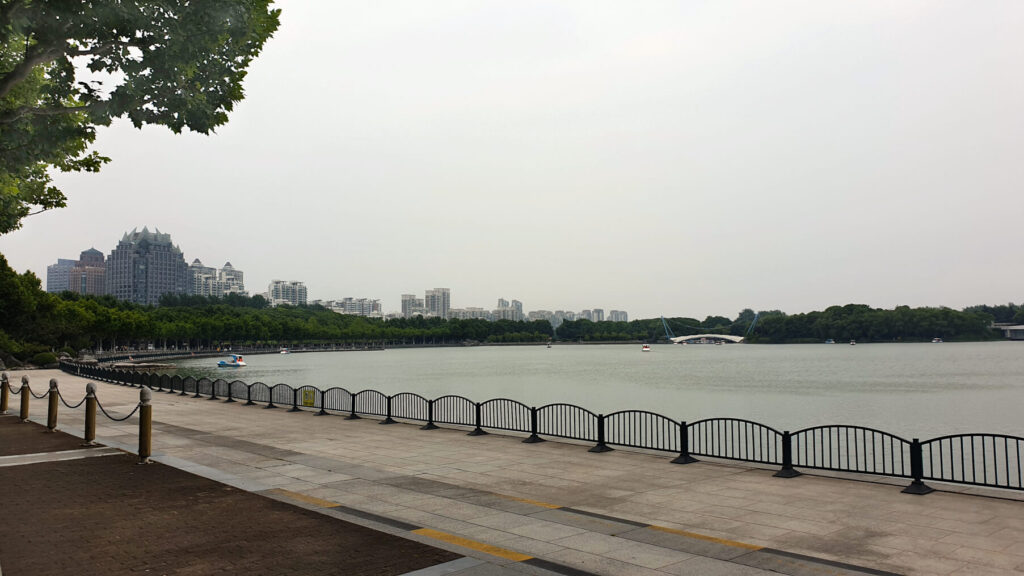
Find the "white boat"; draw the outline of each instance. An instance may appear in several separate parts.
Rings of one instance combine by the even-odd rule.
[[[290,354],[290,352],[288,348],[286,347],[282,347],[279,352],[281,354]]]
[[[218,367],[241,367],[246,365],[242,356],[240,355],[231,355],[231,360],[228,361],[222,360],[218,362]]]
[[[651,350],[650,346],[647,344],[643,344],[642,347],[642,351],[645,352],[650,352]]]
[[[856,341],[851,339],[850,341],[850,345],[856,345]]]
[[[835,343],[834,339],[830,338],[825,340],[825,344],[833,344]]]
[[[942,343],[944,342],[942,338],[941,338],[935,337],[937,338],[933,338],[931,342],[934,343]]]

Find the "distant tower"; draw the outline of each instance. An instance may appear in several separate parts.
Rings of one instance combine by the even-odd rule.
[[[52,293],[58,293],[68,290],[69,286],[69,276],[71,269],[75,267],[78,262],[74,260],[59,258],[57,263],[47,266],[47,274],[46,291]]]
[[[307,289],[304,283],[300,281],[289,281],[273,280],[268,287],[268,298],[272,305],[276,306],[282,304],[287,304],[295,306],[307,305]]]
[[[80,258],[77,264],[69,273],[69,291],[87,295],[102,295],[106,293],[105,277],[106,269],[103,253],[93,248],[80,253]]]
[[[105,278],[106,292],[118,299],[144,305],[157,305],[161,296],[168,293],[181,294],[187,293],[188,269],[180,249],[172,244],[170,235],[158,231],[150,233],[145,226],[142,232],[134,231],[126,233],[108,258]]]
[[[436,288],[426,290],[424,300],[424,306],[429,314],[438,317],[447,318],[450,307],[450,288]]]

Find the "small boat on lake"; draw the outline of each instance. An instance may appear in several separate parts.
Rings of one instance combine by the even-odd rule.
[[[856,345],[856,341],[852,339],[850,341],[850,345]]]
[[[932,343],[942,343],[945,341],[941,338],[936,337],[931,340]]]
[[[830,338],[827,338],[824,343],[827,344],[833,344],[835,343],[834,339]]]
[[[240,355],[231,355],[231,360],[226,361],[222,360],[218,362],[218,367],[241,367],[246,365],[242,356]]]
[[[279,352],[281,354],[290,354],[290,352],[288,348],[286,347],[282,347]]]
[[[645,352],[650,352],[651,350],[650,346],[647,344],[643,344],[642,347],[642,351]]]

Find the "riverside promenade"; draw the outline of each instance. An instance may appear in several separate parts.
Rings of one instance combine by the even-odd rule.
[[[419,430],[417,424],[380,425],[378,420],[322,416],[153,392],[153,460],[164,466],[198,475],[220,485],[377,531],[380,547],[354,544],[340,552],[370,566],[389,554],[403,556],[403,541],[425,545],[415,552],[434,564],[407,574],[514,575],[518,574],[697,575],[823,574],[1024,575],[1024,495],[1012,491],[977,490],[934,484],[939,491],[925,496],[901,494],[902,481],[869,482],[809,475],[786,479],[772,477],[774,470],[731,463],[670,464],[668,456],[621,450],[593,455],[586,445],[557,442],[524,445],[518,437],[493,434],[473,437],[458,429]],[[192,534],[167,533],[163,538],[185,562],[193,549],[230,558],[239,554],[237,545],[217,544],[224,534],[204,534],[198,547]],[[101,415],[97,421],[97,441],[109,447],[135,453],[138,445],[138,418],[115,423]],[[40,394],[51,377],[59,380],[61,393],[72,403],[84,396],[86,380],[56,371],[8,372],[16,389],[23,373]],[[126,416],[138,404],[139,388],[97,383],[99,401],[108,412]],[[32,486],[11,484],[12,472],[13,457],[0,456],[0,481],[5,487],[4,502],[35,497],[33,505],[45,512],[49,500]],[[0,569],[8,569],[4,557],[17,547],[18,520],[0,512],[4,535],[0,553]],[[84,411],[60,407],[59,430],[82,436]],[[258,506],[240,504],[234,530],[244,533],[260,523]],[[129,558],[133,542],[100,539],[109,558]],[[201,498],[167,514],[226,514],[225,509],[206,509]],[[335,552],[347,544],[322,541],[310,531],[308,553]],[[153,484],[150,496],[154,500],[179,498],[176,487]],[[46,422],[46,402],[32,399],[31,420]],[[244,569],[249,574],[302,573],[257,565]],[[89,459],[126,458],[114,449]],[[73,490],[77,478],[64,477],[61,490]],[[124,511],[125,519],[144,508],[137,503]],[[184,573],[165,566],[152,573]],[[53,537],[59,539],[62,526],[53,526]],[[13,396],[10,409],[16,414],[18,406]]]

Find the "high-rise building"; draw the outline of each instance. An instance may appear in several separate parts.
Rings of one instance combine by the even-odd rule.
[[[450,288],[435,288],[426,290],[424,300],[424,306],[429,315],[442,318],[447,318],[450,307]]]
[[[593,315],[590,309],[585,310],[581,310],[577,315],[578,319],[593,320]]]
[[[188,293],[193,295],[221,297],[230,294],[236,294],[247,295],[243,281],[243,272],[234,268],[230,262],[225,263],[224,267],[219,270],[212,267],[204,266],[199,259],[195,259],[188,269],[189,274]]]
[[[410,318],[417,315],[425,315],[424,300],[418,298],[413,294],[401,294],[401,315],[405,318]]]
[[[47,274],[46,291],[52,293],[58,293],[68,290],[69,286],[69,273],[77,264],[76,260],[59,258],[57,263],[47,266]]]
[[[493,320],[507,320],[520,321],[525,318],[522,308],[522,302],[515,300],[509,301],[503,298],[498,298],[497,307],[492,313]]]
[[[106,285],[105,281],[106,267],[104,256],[101,251],[91,248],[82,252],[76,266],[69,271],[68,291],[86,295],[102,295],[106,293]]]
[[[146,305],[157,305],[161,296],[168,293],[183,294],[188,292],[188,269],[180,249],[172,243],[169,233],[149,232],[145,226],[142,232],[134,230],[125,234],[108,258],[105,278],[106,292],[120,300]]]
[[[383,317],[379,300],[375,299],[347,297],[339,300],[321,301],[314,301],[313,304],[319,304],[332,311],[340,314],[364,316],[371,317]]]
[[[609,313],[609,320],[613,322],[628,322],[628,315],[626,311],[612,310]]]
[[[604,310],[599,308],[593,308],[592,311],[592,319],[596,322],[600,322],[604,321]]]
[[[289,281],[273,280],[268,287],[267,298],[270,303],[274,306],[285,304],[296,306],[305,305],[307,302],[307,289],[303,282],[297,281]]]

